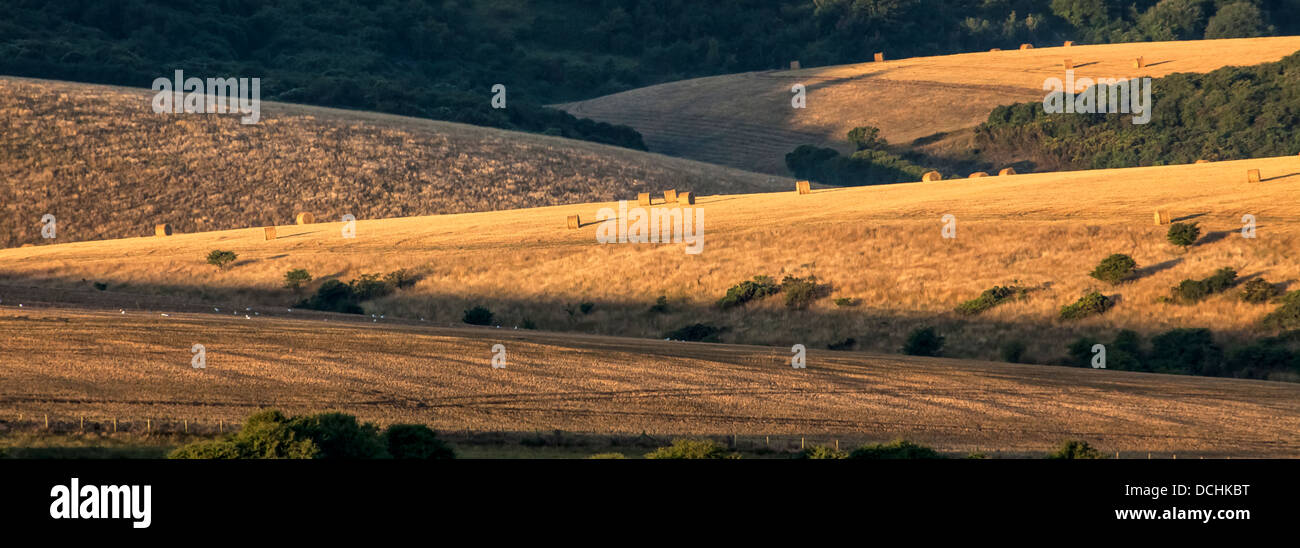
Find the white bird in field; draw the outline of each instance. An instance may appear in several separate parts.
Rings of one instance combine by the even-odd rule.
[[[120,312],[123,316],[125,313],[124,309],[120,309]]]
[[[220,311],[219,308],[214,307],[214,312],[218,312]]]
[[[250,316],[246,314],[245,317],[245,319],[251,319],[251,317]]]
[[[169,317],[169,314],[163,313],[159,314],[164,317]]]

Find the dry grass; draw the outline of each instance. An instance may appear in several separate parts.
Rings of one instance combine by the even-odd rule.
[[[264,405],[295,412],[342,410],[375,422],[421,422],[443,430],[565,431],[663,435],[803,435],[884,440],[902,436],[946,451],[1045,452],[1064,438],[1085,439],[1108,453],[1195,456],[1295,456],[1300,449],[1300,385],[876,355],[809,350],[807,370],[792,370],[786,349],[699,344],[478,328],[453,329],[333,319],[327,322],[261,317],[250,320],[212,314],[155,314],[3,309],[0,313],[0,330],[11,334],[0,357],[0,417],[40,416],[169,420],[237,421]],[[207,347],[207,368],[190,368],[190,346],[198,341]],[[490,347],[501,342],[508,350],[507,367],[492,369]]]
[[[150,110],[150,92],[146,90],[0,77],[0,247],[41,242],[39,219],[48,212],[57,216],[59,242],[143,236],[157,223],[168,223],[179,233],[294,223],[295,212],[312,211],[319,220],[336,220],[348,212],[359,219],[494,210],[606,200],[679,184],[710,193],[755,192],[784,187],[766,176],[588,142],[386,115],[264,102],[261,123],[241,126],[235,115],[157,115]]]
[[[788,191],[753,195],[699,196],[696,203],[705,213],[705,245],[702,255],[685,254],[682,245],[598,245],[595,223],[570,231],[559,220],[574,213],[593,217],[602,203],[499,212],[357,221],[355,239],[341,238],[341,223],[280,226],[278,240],[264,242],[262,228],[0,250],[0,297],[7,306],[22,299],[80,303],[105,307],[285,307],[299,298],[280,285],[287,269],[306,268],[317,281],[408,269],[422,277],[415,286],[366,305],[369,312],[447,323],[459,322],[464,309],[485,304],[508,329],[529,319],[543,329],[649,337],[698,321],[728,327],[723,342],[820,347],[853,336],[866,351],[897,352],[910,329],[933,324],[948,338],[948,356],[997,360],[1001,344],[1018,339],[1028,344],[1027,359],[1048,363],[1064,357],[1066,344],[1078,335],[1108,335],[1127,327],[1148,335],[1175,327],[1210,327],[1230,342],[1256,336],[1252,326],[1273,307],[1241,303],[1232,291],[1191,307],[1154,302],[1180,280],[1204,277],[1223,266],[1235,267],[1243,278],[1259,276],[1297,288],[1300,218],[1291,206],[1300,183],[1300,156],[1177,166],[1010,176],[816,191],[791,201]],[[833,296],[861,299],[859,308],[837,308],[826,298],[802,312],[788,311],[777,298],[725,313],[711,306],[730,286],[756,275],[813,274],[834,288]],[[990,287],[1014,282],[1043,289],[970,320],[951,313],[954,306]],[[1071,323],[1056,322],[1058,309],[1092,287],[1119,297],[1119,305],[1102,316]],[[1169,209],[1175,219],[1199,222],[1206,240],[1185,252],[1166,242],[1165,230],[1151,223],[1153,204]],[[1140,279],[1111,289],[1086,275],[1097,262],[1113,253],[1129,253],[1144,270]],[[224,273],[203,262],[211,249],[233,250],[241,259]],[[1240,218],[1248,212],[1258,218],[1258,239],[1239,238]],[[1239,177],[1247,164],[1280,176],[1249,185]],[[957,217],[957,239],[941,239],[941,219],[946,213]],[[671,313],[653,316],[646,312],[660,294],[669,297]],[[564,307],[579,302],[596,303],[591,315],[570,316]],[[92,290],[91,282],[108,283],[108,291]]]
[[[1042,100],[1044,78],[1064,76],[1061,61],[1063,50],[1055,47],[905,59],[788,71],[752,72],[667,83],[560,106],[575,115],[631,126],[641,132],[650,151],[769,173],[785,174],[784,155],[803,143],[851,150],[845,136],[854,127],[869,125],[881,128],[881,136],[898,145],[923,137],[956,132],[982,123],[995,106],[1016,102]],[[1177,72],[1206,72],[1229,65],[1250,65],[1277,60],[1300,49],[1300,36],[1220,40],[1069,46],[1077,77],[1158,77]],[[791,85],[802,82],[808,89],[807,109],[790,109]],[[1132,64],[1139,53],[1146,57],[1146,66],[1137,69]]]

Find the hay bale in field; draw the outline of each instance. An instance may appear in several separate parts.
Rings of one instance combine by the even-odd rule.
[[[1199,159],[1194,163],[1198,164],[1209,163],[1209,161],[1204,159]]]
[[[1168,209],[1162,208],[1156,208],[1154,211],[1154,223],[1158,226],[1170,224],[1172,221],[1172,214]]]
[[[1026,50],[1033,49],[1033,45],[1028,43],[1024,43],[1019,46],[1020,51],[1021,50]]]
[[[801,180],[796,182],[796,190],[798,194],[810,194],[810,182],[805,180]]]
[[[308,212],[300,212],[296,215],[295,220],[296,224],[301,225],[312,224],[314,221],[314,217],[312,213]]]
[[[1063,47],[1070,47],[1074,45],[1073,41],[1065,41],[1063,45]]]
[[[664,191],[663,196],[664,194],[665,203],[671,204],[677,202],[677,192],[674,188],[674,190],[668,190]]]
[[[173,231],[169,224],[155,224],[155,236],[168,236],[172,235]]]
[[[1017,174],[1016,170],[1012,167],[1008,167],[999,171],[999,176],[1015,175]]]
[[[1065,70],[1072,70],[1073,66],[1072,59],[1067,58],[1063,60],[1063,65]]]
[[[34,247],[34,244],[30,243],[26,243],[24,244],[23,244],[19,247]]]
[[[1140,56],[1135,59],[1133,64],[1134,68],[1144,68],[1146,65],[1144,58]]]
[[[567,218],[567,225],[569,229],[577,229],[581,227],[580,219],[579,215],[569,215]]]
[[[645,206],[651,205],[651,198],[649,193],[638,193],[637,198],[638,205]]]
[[[799,70],[801,67],[799,60],[795,60],[790,62],[790,70]]]
[[[272,226],[268,227],[264,227],[264,240],[268,241],[276,239],[276,227]]]
[[[988,51],[993,52],[997,52],[1002,50],[999,48],[992,48]]]
[[[942,175],[937,171],[931,171],[924,173],[922,178],[922,182],[927,182],[938,181],[942,179]]]
[[[683,192],[678,194],[678,203],[680,204],[693,205],[695,202],[695,195],[691,192]]]
[[[1252,183],[1256,183],[1261,182],[1261,177],[1259,169],[1250,169],[1247,173],[1247,178],[1248,182]]]
[[[874,61],[877,62],[881,62],[885,61],[883,52],[876,52],[874,55]]]
[[[980,171],[981,172],[976,172],[971,174],[968,178],[976,178],[987,177],[988,173]]]

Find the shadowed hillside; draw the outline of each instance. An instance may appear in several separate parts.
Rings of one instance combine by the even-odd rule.
[[[42,243],[40,218],[47,213],[57,217],[57,242],[150,235],[155,223],[169,223],[179,232],[207,231],[291,222],[296,211],[311,211],[322,221],[350,213],[360,219],[492,210],[636,197],[635,192],[681,187],[709,193],[755,192],[774,188],[766,176],[582,141],[379,114],[265,103],[260,124],[241,125],[235,115],[158,115],[150,110],[151,91],[20,79],[0,79],[0,244]]]

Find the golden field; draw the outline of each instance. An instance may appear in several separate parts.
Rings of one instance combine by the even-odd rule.
[[[1239,39],[1090,45],[1017,50],[1017,44],[1007,44],[1002,51],[890,60],[884,62],[734,74],[667,83],[559,106],[574,115],[633,127],[642,134],[650,151],[768,173],[785,174],[784,155],[800,145],[811,144],[849,150],[845,133],[857,126],[876,126],[892,144],[905,145],[923,137],[937,138],[974,127],[985,120],[992,109],[999,105],[1042,100],[1044,79],[1051,77],[1064,78],[1063,60],[1072,59],[1077,77],[1098,78],[1159,77],[1178,72],[1207,72],[1230,65],[1251,65],[1278,60],[1300,49],[1300,36]],[[805,84],[807,91],[807,109],[791,109],[792,85]],[[1146,61],[1145,68],[1134,68],[1133,61],[1141,55]]]
[[[627,192],[648,191],[684,184],[714,193],[757,192],[774,188],[766,176],[674,158],[576,140],[389,115],[263,102],[261,122],[242,126],[237,115],[154,114],[149,90],[0,77],[0,247],[41,242],[42,215],[55,214],[60,241],[92,240],[150,235],[155,224],[168,223],[183,233],[287,222],[300,210],[312,211],[320,219],[338,219],[344,214],[370,218],[496,210],[612,199]]]
[[[669,435],[800,436],[857,443],[903,437],[949,452],[981,451],[990,456],[1041,455],[1064,439],[1084,439],[1108,454],[1124,457],[1294,457],[1300,449],[1300,385],[1294,384],[810,350],[806,369],[791,369],[785,348],[705,344],[483,328],[435,328],[409,323],[370,323],[368,319],[332,317],[326,321],[260,316],[250,319],[213,313],[93,312],[70,309],[18,309],[7,305],[0,313],[0,328],[10,335],[0,356],[0,416],[7,422],[21,415],[104,424],[116,418],[141,428],[143,421],[239,421],[258,408],[270,405],[293,413],[338,409],[378,423],[421,422],[438,429],[507,432],[552,431]],[[206,345],[206,368],[190,367],[192,344]],[[489,362],[496,343],[507,349],[507,366],[495,370]]]
[[[703,253],[689,256],[681,244],[601,245],[595,241],[595,211],[615,203],[593,203],[493,212],[358,221],[355,240],[342,238],[341,223],[280,226],[276,241],[263,241],[261,228],[0,249],[0,298],[6,307],[25,300],[135,310],[283,309],[300,298],[280,285],[287,269],[306,268],[317,281],[407,269],[422,277],[413,287],[365,304],[368,313],[454,325],[472,305],[488,306],[507,330],[530,321],[542,330],[660,338],[668,331],[697,321],[727,328],[722,342],[818,348],[852,337],[861,350],[895,353],[910,330],[931,324],[947,337],[946,356],[998,360],[1000,345],[1021,340],[1032,363],[1058,363],[1069,342],[1082,334],[1108,338],[1124,327],[1148,336],[1175,327],[1210,327],[1228,344],[1260,336],[1254,324],[1274,306],[1243,304],[1233,290],[1191,307],[1155,302],[1183,278],[1204,278],[1220,267],[1234,267],[1243,279],[1261,277],[1296,290],[1300,223],[1293,201],[1300,184],[1300,156],[1189,165],[1040,174],[822,190],[801,197],[791,192],[700,197],[705,220]],[[805,311],[789,311],[777,296],[738,310],[720,311],[713,304],[733,284],[758,275],[815,275],[834,291]],[[1023,300],[1003,304],[973,319],[953,314],[953,307],[991,287],[1010,283],[1037,288]],[[1199,222],[1207,235],[1186,251],[1165,242],[1166,227],[1152,226],[1152,207],[1169,206],[1175,218]],[[1118,305],[1103,316],[1072,322],[1057,321],[1058,309],[1093,287],[1117,299]],[[1113,288],[1087,276],[1099,260],[1113,253],[1129,253],[1143,270],[1140,278]],[[213,249],[234,250],[240,259],[226,272],[204,263]],[[1258,218],[1258,238],[1245,240],[1239,233],[1244,213]],[[956,216],[957,239],[941,238],[941,216]],[[651,314],[649,308],[661,294],[669,300],[669,313]],[[579,230],[565,229],[565,216],[579,213],[586,224]],[[836,307],[831,300],[840,297],[861,299],[858,307]],[[1263,183],[1246,183],[1247,168],[1262,169]],[[583,301],[595,304],[590,314],[567,312]]]

